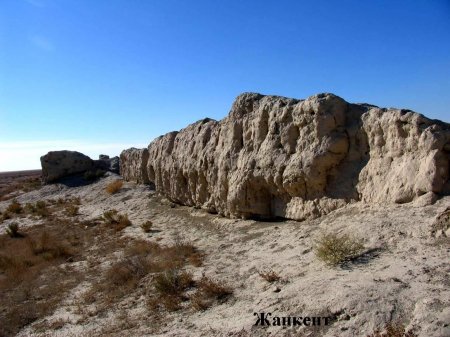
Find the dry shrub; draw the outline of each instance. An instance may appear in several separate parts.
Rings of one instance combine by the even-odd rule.
[[[364,249],[364,246],[361,240],[356,238],[351,237],[348,235],[344,234],[340,236],[336,234],[322,234],[317,243],[315,250],[316,256],[323,261],[328,265],[335,266],[343,263],[352,259],[361,254]]]
[[[120,231],[129,226],[131,226],[131,222],[128,218],[128,214],[119,214],[117,210],[113,209],[108,211],[104,212],[103,217],[105,224],[112,226],[116,231]]]
[[[197,291],[192,295],[190,297],[191,305],[195,310],[199,311],[203,311],[207,309],[212,305],[212,301],[211,301],[204,297],[204,296],[201,292]]]
[[[68,216],[72,216],[70,217],[77,216],[79,213],[79,207],[77,205],[71,204],[67,204],[65,208],[65,214]]]
[[[72,269],[69,273],[59,267],[68,255],[78,254],[77,247],[68,247],[68,236],[72,230],[81,230],[76,227],[68,228],[61,227],[55,222],[29,228],[24,234],[27,239],[12,239],[5,235],[0,235],[0,299],[0,336],[14,336],[20,329],[38,319],[46,316],[53,312],[59,301],[65,297],[66,291],[80,283],[80,274]],[[44,227],[54,232],[54,236],[45,235]]]
[[[151,261],[147,258],[142,256],[135,256],[133,257],[127,258],[114,264],[107,270],[106,275],[106,279],[112,286],[119,287],[131,288],[135,286],[138,282],[150,272],[152,271],[152,265]]]
[[[231,288],[227,286],[226,286],[222,283],[217,282],[206,277],[203,277],[199,282],[198,284],[199,290],[205,294],[207,296],[211,298],[215,298],[217,300],[222,300],[226,298],[232,294],[233,292]]]
[[[107,185],[106,190],[109,194],[116,194],[121,189],[123,185],[123,181],[121,180],[116,180]]]
[[[141,226],[140,226],[145,233],[149,233],[150,232],[153,225],[153,223],[150,220],[146,221],[147,222],[141,224]]]
[[[153,281],[155,289],[157,293],[157,298],[153,299],[153,306],[155,302],[162,304],[165,309],[169,311],[175,311],[181,309],[181,302],[186,299],[183,293],[188,289],[193,287],[195,283],[192,277],[192,274],[185,272],[176,268],[167,270],[156,275]]]
[[[50,216],[51,213],[45,201],[40,200],[35,203],[36,204],[27,203],[24,208],[26,213],[33,215],[39,216],[43,218]]]
[[[15,198],[7,208],[6,211],[8,213],[12,213],[17,214],[22,213],[23,209],[20,203],[19,203]]]
[[[31,203],[27,203],[24,207],[25,212],[29,214],[34,214],[36,212],[36,208],[34,204]]]
[[[26,240],[33,254],[42,256],[45,260],[49,260],[61,258],[68,259],[74,255],[73,251],[67,241],[50,234],[44,230],[36,240],[28,236]]]
[[[36,214],[40,216],[41,217],[48,217],[50,214],[50,212],[46,205],[45,201],[38,201],[35,206],[36,210]]]
[[[373,333],[369,335],[366,336],[368,337],[415,337],[419,336],[412,330],[408,331],[405,330],[405,326],[400,322],[389,322],[385,327],[384,332],[381,332],[378,330]]]
[[[4,221],[4,220],[11,219],[12,215],[9,212],[5,211],[6,212],[2,213],[0,221],[0,223]]]
[[[270,283],[272,283],[280,280],[281,278],[279,275],[279,274],[272,270],[268,270],[266,271],[258,272],[259,275],[265,280]]]
[[[169,295],[165,295],[167,296],[162,296],[157,299],[157,303],[162,305],[167,311],[171,312],[176,311],[181,309],[181,304],[182,300],[179,296]],[[156,308],[159,306],[155,305],[153,306]]]
[[[19,232],[19,226],[16,222],[8,224],[8,225],[6,229],[6,233],[9,237],[14,238],[22,237],[22,236]]]
[[[159,245],[142,241],[132,241],[125,246],[124,251],[124,257],[110,266],[106,271],[102,279],[95,283],[85,295],[84,300],[88,302],[99,302],[101,305],[101,309],[107,309],[110,304],[118,300],[127,294],[129,294],[138,289],[138,285],[148,274],[161,270],[161,267],[155,260],[160,249]]]
[[[181,245],[182,249],[178,249],[174,246],[161,246],[154,242],[149,242],[142,240],[128,240],[123,249],[123,257],[106,270],[102,278],[95,283],[85,295],[84,299],[88,302],[95,302],[98,311],[107,310],[114,303],[126,295],[137,293],[143,294],[149,290],[148,306],[155,310],[162,308],[169,311],[179,310],[182,301],[186,301],[185,291],[195,285],[191,274],[181,270],[189,261],[190,253],[196,252],[195,247]],[[151,292],[146,285],[151,281]]]
[[[155,289],[160,296],[160,297],[169,296],[179,296],[185,290],[193,286],[194,282],[193,281],[192,274],[176,269],[167,270],[157,275],[154,279],[154,283]]]
[[[151,255],[156,256],[160,254],[160,252],[164,249],[158,244],[153,242],[149,242],[142,240],[135,240],[130,244],[125,247],[124,253],[125,257],[142,256],[146,256]]]
[[[222,283],[217,282],[206,277],[204,277],[197,283],[198,289],[191,297],[191,304],[194,309],[199,310],[205,310],[211,306],[215,301],[223,302],[230,296],[231,296],[233,292],[231,288],[226,286]]]
[[[187,260],[190,264],[196,267],[200,267],[203,263],[204,255],[198,251],[196,247],[190,242],[186,240],[184,240],[180,237],[179,233],[175,233],[174,246],[170,247],[169,249],[173,259],[179,261],[183,263]]]
[[[189,263],[195,267],[200,267],[203,265],[204,255],[203,253],[195,251],[196,252],[194,252],[188,256],[188,259]]]

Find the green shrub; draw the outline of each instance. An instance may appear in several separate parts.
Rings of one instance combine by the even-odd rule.
[[[347,261],[357,256],[364,250],[364,246],[360,239],[354,238],[349,236],[345,234],[341,235],[333,234],[323,234],[319,239],[315,248],[315,252],[317,257],[328,265],[335,266]]]

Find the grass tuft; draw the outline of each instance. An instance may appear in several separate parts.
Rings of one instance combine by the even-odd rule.
[[[107,185],[106,189],[107,193],[111,194],[115,194],[119,192],[123,185],[123,181],[121,180],[116,180]]]
[[[24,209],[26,213],[34,215],[39,216],[42,218],[46,218],[46,217],[50,216],[51,213],[45,201],[41,200],[39,202],[38,200],[35,204],[27,203],[24,208]]]
[[[323,234],[319,239],[317,243],[315,248],[315,252],[317,257],[328,265],[335,266],[343,263],[350,260],[355,257],[362,253],[364,246],[361,240],[356,238],[351,237],[345,234],[341,235],[333,234]]]
[[[103,217],[105,224],[110,225],[117,231],[120,231],[127,227],[132,225],[131,221],[128,219],[128,215],[126,214],[119,214],[117,210],[113,209],[108,211],[104,212]]]
[[[149,233],[151,231],[153,224],[149,219],[148,221],[145,221],[147,222],[141,224],[141,226],[140,226],[145,233]]]
[[[72,216],[70,217],[77,216],[79,213],[79,207],[76,205],[72,204],[68,204],[65,208],[65,214],[68,216]]]

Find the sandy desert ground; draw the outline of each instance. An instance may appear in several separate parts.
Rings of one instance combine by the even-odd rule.
[[[70,187],[60,184],[53,184],[15,196],[23,210],[4,219],[0,225],[0,273],[0,292],[2,299],[0,314],[0,335],[37,336],[370,336],[390,323],[415,332],[407,336],[436,337],[450,336],[450,266],[449,262],[450,240],[445,234],[446,227],[437,236],[433,228],[436,217],[450,207],[450,197],[441,198],[433,205],[422,207],[412,203],[397,205],[373,205],[353,203],[315,220],[266,222],[224,218],[198,209],[177,205],[158,195],[147,186],[125,183],[116,194],[106,193],[107,186],[121,177],[109,172],[106,177],[86,186]],[[315,252],[316,243],[324,233],[349,234],[360,239],[364,246],[363,253],[344,264],[332,267],[319,260]],[[274,316],[312,316],[331,317],[328,326],[256,326],[256,313],[270,313]],[[158,285],[158,275],[168,272],[160,262],[168,264],[177,260],[177,270],[184,275],[189,275],[189,280],[176,295],[164,296]],[[8,264],[22,253],[11,248],[28,240],[28,247],[42,246],[40,251],[34,250],[31,266],[20,267],[8,274]],[[104,212],[112,209],[127,215],[132,224],[121,228],[106,225],[101,219]],[[69,245],[73,253],[44,254],[42,234],[45,230],[58,246],[63,242]],[[9,238],[4,231],[13,222],[19,225],[20,238]],[[3,216],[13,199],[0,201],[0,210]],[[204,280],[208,280],[217,287],[208,297]],[[122,270],[137,270],[140,276],[126,274],[121,282]],[[145,260],[160,266],[146,269],[139,264]],[[140,226],[150,220],[153,226],[146,232]],[[24,206],[44,201],[44,206]],[[48,211],[39,213],[39,207]]]

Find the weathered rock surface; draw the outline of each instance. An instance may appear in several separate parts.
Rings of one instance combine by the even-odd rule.
[[[53,182],[63,177],[78,173],[81,173],[94,168],[94,161],[87,156],[79,152],[63,150],[65,151],[51,151],[40,158],[42,169],[42,179],[44,183],[48,183]]]
[[[148,159],[148,149],[141,149],[131,148],[120,153],[120,170],[121,174],[125,180],[130,181],[134,181],[138,183],[149,183],[148,175],[146,171],[146,166]]]
[[[446,237],[450,237],[450,207],[447,207],[442,213],[437,216],[433,224],[432,223],[431,234],[434,237],[438,237],[442,236]]]
[[[79,152],[63,150],[64,151],[51,151],[40,158],[42,170],[42,179],[43,183],[49,183],[54,182],[62,178],[72,175],[100,169],[117,173],[119,173],[119,158],[117,157],[110,158],[107,156],[101,155],[99,160],[93,160],[89,157]]]
[[[109,156],[105,155],[99,155],[99,159],[94,161],[96,168],[112,172],[119,174],[120,170],[120,161],[118,156],[111,158]]]
[[[352,201],[400,203],[410,202],[427,193],[439,195],[450,193],[449,174],[450,124],[431,120],[409,110],[385,109],[366,104],[351,104],[332,94],[318,94],[302,100],[248,93],[244,93],[236,99],[228,116],[219,122],[209,119],[199,121],[178,132],[171,132],[154,140],[146,149],[128,149],[121,153],[121,171],[124,179],[144,183],[153,183],[156,189],[174,201],[182,204],[201,207],[210,211],[233,217],[285,217],[299,220],[323,215]]]

